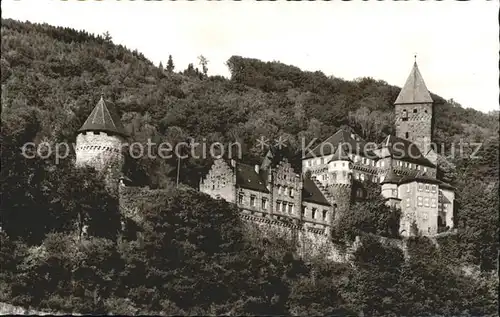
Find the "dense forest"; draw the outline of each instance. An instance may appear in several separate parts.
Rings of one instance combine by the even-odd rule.
[[[144,207],[145,228],[143,241],[131,241],[116,235],[120,228],[117,202],[107,194],[100,175],[91,170],[74,169],[72,162],[73,154],[58,162],[54,155],[55,145],[61,142],[74,142],[75,134],[102,95],[117,110],[133,142],[182,142],[190,139],[242,144],[243,161],[257,163],[264,153],[256,144],[259,137],[285,137],[295,165],[300,157],[300,139],[319,142],[341,128],[351,129],[370,141],[379,141],[394,131],[391,105],[401,90],[380,80],[365,78],[349,81],[316,72],[305,72],[293,66],[235,56],[226,61],[232,77],[208,76],[210,65],[204,57],[182,70],[176,69],[175,60],[166,52],[165,65],[155,65],[140,53],[114,44],[109,34],[98,36],[71,29],[2,19],[1,38],[1,192],[0,301],[67,312],[194,314],[256,314],[405,316],[424,315],[497,315],[498,197],[498,111],[486,114],[431,94],[435,102],[435,142],[442,145],[439,175],[456,186],[459,211],[458,234],[441,241],[439,249],[423,236],[412,239],[409,260],[404,261],[400,250],[382,246],[369,235],[391,231],[382,225],[367,226],[384,208],[378,199],[358,204],[351,223],[345,224],[345,232],[363,236],[364,244],[356,253],[353,265],[328,262],[324,258],[300,259],[291,243],[278,236],[269,240],[243,228],[233,206],[210,198],[193,190],[210,164],[210,160],[190,158],[181,161],[180,180],[185,186],[176,189],[171,186],[176,174],[177,162],[172,159],[128,158],[125,173],[138,185],[163,188],[170,194]],[[452,144],[482,142],[477,159],[452,155]],[[25,159],[20,150],[27,141],[46,145],[35,159]],[[83,220],[90,223],[89,239],[79,243],[75,230]],[[465,145],[466,154],[474,149]]]

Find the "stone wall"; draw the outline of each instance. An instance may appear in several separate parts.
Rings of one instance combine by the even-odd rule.
[[[298,252],[301,256],[306,258],[316,256],[322,256],[333,261],[343,263],[349,261],[351,257],[352,251],[349,246],[333,243],[325,229],[315,228],[292,223],[285,220],[276,219],[269,217],[264,217],[252,215],[243,211],[241,217],[246,223],[248,230],[256,229],[260,236],[271,238],[278,236],[291,242],[296,247]]]
[[[77,167],[88,166],[95,168],[96,170],[105,174],[106,184],[110,192],[113,196],[117,195],[118,184],[125,158],[122,150],[122,146],[124,139],[115,135],[110,135],[104,132],[95,132],[87,132],[78,134],[76,141],[76,160],[75,164]]]
[[[417,145],[423,154],[427,154],[432,137],[432,116],[433,108],[431,103],[424,104],[414,104],[410,105],[406,104],[402,105],[396,105],[395,113],[396,131],[396,136],[401,138],[410,140]],[[404,110],[406,110],[407,120],[403,122]]]

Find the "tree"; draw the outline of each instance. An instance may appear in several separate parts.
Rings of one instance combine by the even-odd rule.
[[[167,63],[166,70],[170,73],[172,73],[173,72],[175,67],[173,62],[172,55],[169,55]]]
[[[205,77],[207,76],[207,72],[208,70],[207,66],[209,62],[203,55],[200,55],[199,57],[198,55],[199,65],[202,66],[202,70]]]
[[[110,33],[108,32],[110,31],[105,31],[107,32],[103,33],[103,37],[105,42],[111,44],[112,42],[112,37]]]

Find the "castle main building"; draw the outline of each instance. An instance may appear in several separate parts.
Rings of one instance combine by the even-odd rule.
[[[271,148],[260,165],[251,166],[232,160],[228,161],[221,159],[216,160],[206,177],[200,181],[200,190],[215,198],[232,202],[238,205],[247,219],[260,222],[269,222],[275,219],[288,220],[292,223],[302,223],[306,230],[319,234],[328,234],[342,214],[349,209],[352,201],[365,195],[363,184],[369,181],[380,184],[382,196],[387,199],[387,203],[401,208],[400,235],[405,236],[420,234],[429,236],[454,228],[454,188],[436,178],[437,166],[437,156],[431,147],[433,128],[433,101],[415,62],[406,83],[395,101],[395,116],[396,136],[389,136],[380,144],[373,146],[355,134],[340,130],[317,146],[302,158],[302,171],[294,171],[285,157]]]

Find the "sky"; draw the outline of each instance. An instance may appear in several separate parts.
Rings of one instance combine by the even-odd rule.
[[[350,80],[361,77],[373,77],[397,86],[403,86],[413,64],[415,55],[421,73],[429,90],[447,99],[453,99],[464,107],[470,107],[486,112],[499,109],[498,72],[499,50],[498,1],[483,0],[470,2],[446,1],[371,1],[259,2],[248,0],[239,2],[229,1],[179,1],[109,0],[105,1],[21,0],[1,0],[2,17],[74,28],[97,34],[110,32],[113,42],[140,51],[157,65],[160,61],[165,65],[170,54],[178,71],[185,69],[189,63],[197,64],[199,54],[209,59],[208,75],[230,75],[225,63],[232,55],[255,58],[265,61],[278,61],[311,71],[319,70],[326,74]]]

